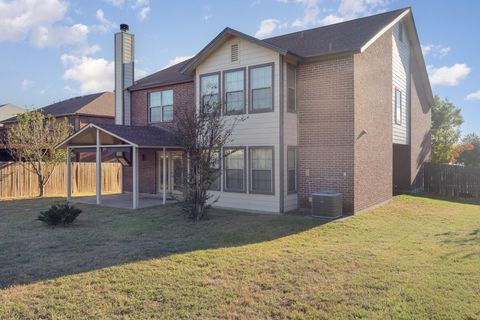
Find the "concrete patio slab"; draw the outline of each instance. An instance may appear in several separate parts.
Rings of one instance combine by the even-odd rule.
[[[133,204],[132,203],[132,193],[124,193],[122,194],[118,194],[102,195],[101,200],[100,206],[131,209]],[[148,194],[140,194],[138,208],[144,208],[163,205],[162,195]],[[73,203],[96,204],[96,196],[82,196],[80,197],[73,197],[71,201]],[[172,198],[167,196],[166,204],[176,203],[177,201]]]

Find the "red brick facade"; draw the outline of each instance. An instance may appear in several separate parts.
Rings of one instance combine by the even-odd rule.
[[[175,120],[175,110],[190,108],[194,111],[194,87],[193,82],[179,84],[168,86],[151,88],[132,92],[132,125],[142,126],[147,125],[153,125],[161,127],[170,128]],[[174,121],[165,123],[153,123],[149,124],[148,119],[148,92],[161,91],[164,90],[173,90],[173,99]],[[139,154],[139,174],[140,178],[139,189],[141,193],[157,193],[157,161],[156,150],[148,149],[140,149]],[[126,167],[123,171],[123,185],[124,191],[132,191],[132,167]]]

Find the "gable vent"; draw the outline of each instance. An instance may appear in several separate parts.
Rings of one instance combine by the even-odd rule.
[[[238,44],[235,44],[231,45],[231,62],[235,62],[238,61],[239,57],[239,46]]]

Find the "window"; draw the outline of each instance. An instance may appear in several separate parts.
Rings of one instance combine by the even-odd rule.
[[[245,192],[245,149],[233,149],[225,148],[224,150],[225,154],[224,163],[225,180],[224,191]]]
[[[395,90],[395,123],[398,124],[402,124],[402,93],[400,90],[396,89]]]
[[[273,147],[252,147],[249,149],[250,161],[250,193],[273,194]]]
[[[238,114],[244,112],[245,100],[245,70],[243,69],[238,70],[226,71],[224,74],[225,106],[225,114]]]
[[[289,111],[293,111],[293,113],[296,109],[296,69],[294,65],[288,64],[287,67],[287,110]]]
[[[287,182],[288,188],[287,192],[289,193],[293,193],[297,192],[297,159],[297,149],[294,147],[288,147],[287,150]]]
[[[207,108],[207,110],[211,110],[219,107],[220,103],[219,94],[220,90],[219,77],[219,73],[208,75],[203,75],[200,77],[201,105],[203,108]]]
[[[173,120],[173,90],[164,90],[166,91],[152,92],[149,93],[148,101],[149,105],[149,122],[167,122]]]
[[[220,171],[220,153],[217,149],[216,151],[212,152],[211,157],[212,155],[213,168],[219,171]],[[220,190],[220,174],[218,174],[218,175],[214,181],[211,184],[209,189],[212,190]]]
[[[403,42],[403,23],[400,22],[399,25],[398,34],[400,43],[401,42]]]
[[[250,108],[252,112],[258,112],[273,111],[273,64],[268,65],[264,66],[253,67],[249,69],[250,77],[250,100],[251,106]]]

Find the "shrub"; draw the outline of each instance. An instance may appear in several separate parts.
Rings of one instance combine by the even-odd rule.
[[[42,221],[50,225],[69,224],[73,222],[82,211],[75,207],[70,205],[66,202],[61,202],[52,205],[51,208],[46,211],[41,212],[39,216],[38,215],[38,220]]]

